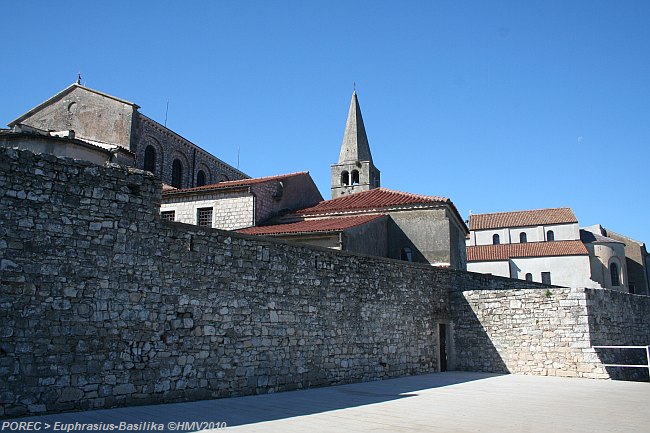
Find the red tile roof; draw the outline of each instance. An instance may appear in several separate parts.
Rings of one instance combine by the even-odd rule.
[[[466,248],[468,262],[491,261],[505,261],[511,258],[532,257],[574,256],[577,255],[588,255],[587,249],[582,241],[570,241],[538,242],[494,245],[471,246]]]
[[[384,188],[376,188],[370,190],[352,194],[321,202],[312,207],[294,212],[302,215],[313,214],[322,214],[337,213],[360,210],[375,210],[407,205],[434,203],[451,203],[450,199],[443,197],[429,196],[414,194],[391,190]]]
[[[239,230],[238,232],[247,234],[262,235],[273,235],[288,234],[334,232],[343,230],[361,225],[385,216],[383,215],[364,215],[360,216],[337,218],[329,218],[312,220],[308,220],[291,223],[266,226],[251,227]]]
[[[558,224],[569,223],[577,223],[578,221],[570,208],[552,208],[550,209],[545,209],[509,212],[470,215],[469,224],[471,230],[480,230],[501,228]]]
[[[283,180],[292,177],[309,174],[309,172],[305,171],[303,172],[298,172],[280,175],[271,176],[230,181],[218,182],[218,183],[191,188],[181,189],[163,190],[163,195],[193,192],[198,192],[237,187],[244,187],[269,181],[276,180]]]
[[[384,188],[376,188],[369,190],[344,196],[329,200],[323,201],[312,207],[293,212],[298,215],[317,215],[338,214],[359,211],[385,211],[394,208],[406,207],[413,205],[422,205],[440,203],[448,204],[456,216],[460,224],[467,230],[465,223],[457,209],[451,200],[445,197],[421,195],[392,190]]]

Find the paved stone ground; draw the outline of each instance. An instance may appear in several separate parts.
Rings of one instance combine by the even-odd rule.
[[[459,432],[645,432],[650,432],[650,384],[646,383],[548,377],[450,372],[372,382],[265,395],[185,403],[72,413],[23,419],[45,422],[80,423],[139,423],[150,421],[166,425],[165,431],[171,431],[168,423],[176,421],[225,421],[228,425],[225,431],[250,432]]]

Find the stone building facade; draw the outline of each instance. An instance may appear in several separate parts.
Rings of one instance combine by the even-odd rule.
[[[135,156],[134,166],[154,173],[166,183],[176,188],[188,188],[222,181],[249,178],[246,174],[220,160],[193,143],[139,112],[139,106],[133,103],[75,83],[50,98],[8,124],[12,128],[17,125],[25,125],[47,131],[73,130],[76,138],[98,146],[119,146],[128,150]]]
[[[226,181],[200,187],[185,189],[169,189],[164,191],[162,196],[161,215],[168,220],[228,230],[234,230],[258,225],[271,218],[287,212],[315,204],[323,199],[308,172],[290,174],[232,181]]]

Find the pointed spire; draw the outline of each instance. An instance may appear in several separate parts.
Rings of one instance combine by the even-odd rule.
[[[356,83],[352,96],[344,136],[339,159],[339,163],[359,161],[368,161],[372,162],[372,158],[366,133],[356,92]]]

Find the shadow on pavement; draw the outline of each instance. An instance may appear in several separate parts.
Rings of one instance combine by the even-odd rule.
[[[225,423],[228,427],[295,417],[379,403],[416,396],[422,391],[501,376],[497,374],[462,372],[446,372],[384,380],[262,395],[147,406],[141,406],[102,410],[58,414],[0,421],[0,426],[5,422],[35,421],[41,423],[40,432],[66,431],[70,432],[125,431],[135,431],[185,432],[219,427],[220,423]],[[83,424],[93,424],[84,428]],[[12,430],[3,428],[3,432]],[[116,428],[110,429],[111,423]]]

